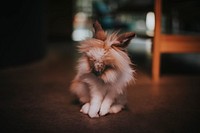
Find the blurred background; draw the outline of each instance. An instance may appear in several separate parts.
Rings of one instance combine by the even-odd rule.
[[[93,36],[92,22],[95,20],[99,20],[103,28],[108,32],[112,32],[116,30],[120,30],[120,32],[133,31],[137,34],[136,38],[131,41],[131,44],[128,49],[131,55],[137,54],[142,55],[134,60],[145,60],[146,63],[142,63],[141,66],[148,67],[144,70],[151,70],[152,44],[154,36],[155,21],[154,6],[154,0],[82,0],[61,0],[57,1],[53,0],[21,0],[17,1],[11,0],[13,1],[4,1],[1,5],[1,32],[0,61],[1,59],[0,68],[4,68],[29,63],[41,59],[47,55],[49,48],[56,47],[59,45],[64,45],[68,49],[77,45],[77,42]],[[198,35],[200,34],[200,17],[199,4],[198,0],[193,0],[189,1],[185,0],[162,0],[162,16],[161,29],[162,33],[169,34]],[[167,54],[169,55],[163,54],[162,58],[175,58],[164,64],[161,62],[162,69],[164,66],[179,62],[188,62],[192,67],[188,69],[193,70],[194,65],[199,69],[200,61],[200,55],[196,53],[191,53],[189,54]],[[175,65],[171,65],[169,69],[173,69]],[[200,69],[195,70],[195,74]],[[176,70],[169,70],[175,72]],[[189,71],[184,69],[183,71]],[[165,69],[162,70],[164,73]]]
[[[163,0],[159,5],[160,0],[4,0],[0,2],[0,113],[0,133],[17,132],[24,133],[37,132],[76,133],[85,132],[89,133],[93,132],[98,133],[127,133],[142,132],[146,133],[193,132],[200,132],[199,124],[200,104],[200,30],[200,4],[199,0]],[[132,31],[136,33],[136,37],[131,41],[128,49],[128,53],[133,61],[136,72],[135,76],[136,82],[128,87],[128,108],[116,115],[110,115],[97,119],[91,119],[86,115],[79,112],[80,108],[80,104],[70,95],[69,88],[70,84],[76,73],[75,68],[77,59],[80,56],[76,50],[76,47],[80,41],[93,36],[93,31],[92,24],[94,20],[98,20],[106,31],[110,33],[116,30],[123,32]],[[165,47],[169,51],[158,54],[157,67],[160,78],[157,83],[152,82],[152,61],[156,52],[160,52],[159,49],[155,50],[155,40],[160,38],[161,35],[178,37],[173,44],[173,38],[165,40]],[[157,17],[155,7],[160,8],[162,14],[159,21],[155,21]],[[158,22],[160,22],[160,32],[156,32]],[[158,42],[156,46],[160,46]],[[172,47],[175,45],[179,47]]]

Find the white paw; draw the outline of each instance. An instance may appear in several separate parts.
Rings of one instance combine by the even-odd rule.
[[[95,118],[99,117],[98,112],[89,111],[88,115],[90,116],[88,117]]]
[[[109,108],[104,106],[102,107],[101,108],[99,113],[101,117],[102,116],[103,116],[107,114],[108,112],[109,114]]]
[[[85,114],[88,114],[90,106],[90,105],[91,104],[87,103],[83,105],[80,111],[81,112]]]
[[[109,111],[109,113],[116,113],[120,112],[123,108],[125,106],[121,105],[115,105],[111,106],[111,107]]]

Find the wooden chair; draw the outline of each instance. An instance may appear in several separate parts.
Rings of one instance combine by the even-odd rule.
[[[158,82],[160,77],[160,70],[161,54],[166,53],[189,53],[200,52],[200,36],[184,35],[169,35],[161,33],[161,26],[162,8],[162,0],[155,0],[155,6],[154,4],[155,14],[155,27],[153,44],[153,48],[152,65],[152,75],[153,81]]]

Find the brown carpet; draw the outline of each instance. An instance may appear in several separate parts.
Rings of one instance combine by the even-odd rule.
[[[149,74],[142,71],[143,70],[138,70],[137,75],[137,80],[135,85],[129,87],[128,100],[128,108],[118,114],[110,115],[96,119],[91,119],[86,115],[79,113],[80,106],[70,94],[68,89],[71,80],[75,74],[74,71],[75,58],[74,51],[70,49],[63,49],[66,50],[66,54],[57,54],[60,52],[50,52],[49,56],[43,60],[35,63],[8,69],[0,70],[0,133],[17,132],[23,132],[27,133],[32,132],[37,133],[41,132],[70,133],[151,133],[190,132],[200,132],[199,124],[200,122],[200,76],[195,76],[169,75],[161,77],[161,82],[157,84],[152,83]]]

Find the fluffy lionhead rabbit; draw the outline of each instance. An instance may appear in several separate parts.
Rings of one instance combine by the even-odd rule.
[[[75,94],[83,105],[80,111],[85,114],[88,114],[91,118],[96,117],[103,116],[109,113],[117,113],[123,109],[126,103],[126,86],[134,80],[133,73],[134,75],[134,71],[131,67],[132,64],[130,59],[127,54],[126,49],[130,41],[135,35],[135,33],[131,32],[126,33],[118,35],[118,33],[116,32],[109,35],[106,34],[99,23],[97,21],[93,24],[95,32],[93,38],[82,41],[78,47],[79,51],[82,55],[78,61],[77,68],[77,74],[72,82],[70,89],[73,94]]]

